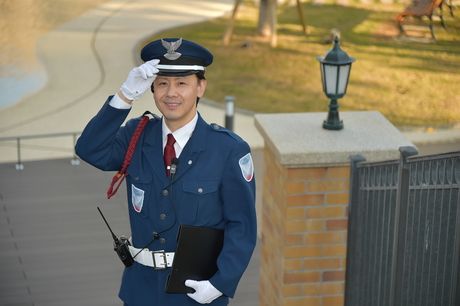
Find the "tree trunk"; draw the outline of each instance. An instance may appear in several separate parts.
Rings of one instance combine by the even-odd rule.
[[[274,48],[277,44],[277,36],[276,32],[277,20],[277,13],[276,15],[277,7],[277,0],[260,0],[259,13],[258,28],[257,30],[258,34],[264,37],[270,37],[270,43]]]
[[[257,30],[258,34],[262,36],[267,37],[271,35],[270,29],[269,4],[272,0],[260,0],[259,9],[259,13],[258,26]]]

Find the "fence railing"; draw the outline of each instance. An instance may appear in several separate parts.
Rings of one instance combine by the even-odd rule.
[[[82,132],[67,132],[65,133],[58,133],[44,134],[32,135],[18,136],[4,137],[0,138],[0,142],[16,141],[16,170],[23,170],[24,168],[21,152],[22,153],[23,148],[22,147],[22,141],[25,140],[37,139],[54,138],[68,137],[72,137],[73,141],[73,145],[72,150],[73,150],[71,162],[72,165],[79,165],[80,161],[77,156],[75,152],[74,148],[77,138]]]
[[[460,305],[460,152],[429,156],[416,157],[417,151],[411,147],[402,147],[400,160],[389,161],[377,163],[368,163],[360,156],[353,156],[351,164],[351,188],[348,235],[345,305],[350,306],[370,305],[375,306],[453,306]]]

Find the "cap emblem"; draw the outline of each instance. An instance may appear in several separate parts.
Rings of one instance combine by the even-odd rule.
[[[166,59],[171,60],[175,60],[179,58],[182,54],[176,51],[180,46],[182,43],[182,38],[181,38],[176,41],[170,42],[161,39],[161,42],[163,46],[167,51],[168,52],[163,55]]]

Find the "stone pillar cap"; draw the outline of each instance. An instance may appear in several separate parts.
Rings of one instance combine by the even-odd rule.
[[[415,146],[393,125],[381,114],[381,113],[374,111],[352,111],[339,113],[344,123],[344,129],[337,131],[322,129],[322,124],[328,113],[294,113],[260,114],[255,115],[256,126],[262,135],[266,143],[274,152],[281,164],[287,167],[318,166],[327,166],[348,164],[350,156],[356,154],[361,154],[369,161],[379,161],[399,158],[399,146]]]

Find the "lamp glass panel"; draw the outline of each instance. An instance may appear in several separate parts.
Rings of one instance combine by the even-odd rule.
[[[342,65],[344,66],[339,66],[340,71],[339,76],[339,80],[338,93],[339,95],[343,95],[345,92],[347,86],[349,74],[349,72],[351,65]]]
[[[325,70],[325,75],[326,93],[329,94],[334,95],[336,94],[337,82],[338,66],[332,65],[324,64]]]
[[[321,62],[320,66],[321,76],[321,80],[323,88],[323,91],[325,91],[325,86],[324,71],[324,66]]]

